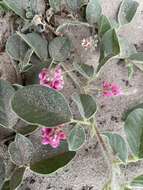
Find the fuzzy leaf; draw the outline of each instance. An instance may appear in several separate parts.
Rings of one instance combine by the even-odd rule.
[[[98,25],[98,34],[99,32],[100,36],[103,36],[106,32],[112,28],[111,24],[107,17],[103,15],[100,17],[100,19]]]
[[[68,105],[63,95],[60,93],[50,88],[39,85],[31,85],[25,87],[21,89],[16,92],[14,97],[12,100],[12,107],[18,116],[24,120],[29,123],[34,124],[42,125],[46,127],[51,127],[66,123],[70,121],[72,116]]]
[[[23,34],[19,32],[16,33],[31,47],[36,54],[41,60],[46,61],[48,58],[48,45],[47,41],[43,39],[40,35],[34,32],[26,34]]]
[[[100,4],[100,0],[90,0],[87,6],[86,11],[86,16],[87,20],[89,23],[94,25],[95,24],[98,22],[102,13],[102,9]]]
[[[11,157],[11,159],[16,165],[20,166],[24,166],[30,163],[30,162],[32,158],[33,150],[33,146],[30,140],[24,136],[19,134],[17,134],[15,140],[15,141],[10,144],[8,149]]]
[[[76,12],[80,9],[81,5],[81,0],[65,0],[65,1],[67,5],[67,6],[71,11]]]
[[[21,167],[17,169],[16,169],[13,174],[10,180],[10,190],[14,190],[21,184],[25,170],[25,167]]]
[[[72,98],[76,104],[82,117],[88,119],[92,117],[96,112],[97,110],[97,106],[95,101],[93,97],[87,94],[79,94],[81,95],[76,94],[72,96]]]
[[[110,29],[112,30],[107,31],[104,35],[101,41],[101,48],[100,52],[101,51],[99,63],[97,70],[98,73],[100,70],[104,65],[107,61],[113,57],[117,56],[120,52],[120,47],[117,35],[115,29]]]
[[[69,57],[70,53],[71,45],[69,40],[65,37],[59,37],[55,38],[50,42],[49,47],[49,52],[51,57],[56,61],[60,62],[64,61]]]
[[[128,143],[132,152],[136,158],[140,159],[143,158],[143,109],[139,108],[134,110],[128,115],[128,116],[125,122],[125,131],[127,138]]]
[[[128,59],[134,62],[143,64],[143,52],[136,52],[138,53],[134,53],[131,55],[130,56]]]
[[[39,161],[34,162],[36,163],[31,163],[30,168],[33,171],[40,174],[50,174],[58,170],[68,164],[74,157],[76,153],[72,151],[68,151],[68,145],[66,141],[63,141],[60,146],[56,149],[51,148],[53,147],[47,146],[48,150],[47,158],[46,159],[42,159]]]
[[[93,77],[94,73],[94,67],[86,64],[74,62],[74,68],[83,76],[88,79],[92,77]]]
[[[21,38],[21,37],[16,34],[13,34],[12,37],[11,35],[7,41],[6,46],[6,50],[10,57],[15,60],[17,61],[21,61],[23,60],[26,53],[29,47],[28,46]]]
[[[5,164],[3,159],[1,157],[0,160],[0,190],[2,188],[5,178],[6,173],[4,172],[6,172],[5,169]]]
[[[133,0],[123,0],[120,7],[118,15],[118,21],[120,24],[121,25],[127,24],[131,22],[136,12],[139,5],[139,3]]]
[[[6,5],[8,7],[18,15],[22,18],[25,19],[25,11],[23,5],[23,0],[3,0],[3,1]]]
[[[86,139],[85,130],[81,126],[77,124],[71,131],[68,137],[68,142],[69,150],[71,151],[75,151],[77,150],[82,146]]]
[[[131,187],[138,188],[143,188],[143,175],[141,175],[136,177],[135,177],[130,184]]]
[[[0,80],[0,125],[4,127],[12,128],[16,123],[17,122],[17,118],[16,114],[14,114],[11,108],[10,103],[12,97],[14,96],[15,92],[14,88],[7,82],[3,80]]]
[[[109,143],[111,147],[113,152],[121,161],[126,163],[128,158],[128,152],[127,147],[125,141],[120,135],[114,133],[110,133],[106,132],[108,133],[102,133],[108,138],[109,142]]]
[[[57,12],[61,11],[61,0],[49,0],[50,7],[52,7],[55,12]]]

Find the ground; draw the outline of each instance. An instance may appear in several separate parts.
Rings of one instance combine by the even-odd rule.
[[[27,169],[22,184],[19,188],[19,190],[85,190],[102,190],[103,185],[108,181],[109,173],[107,165],[100,150],[99,144],[96,144],[96,139],[92,139],[88,138],[86,143],[77,154],[76,158],[62,171],[60,171],[48,177],[46,176],[39,176],[33,173]],[[124,91],[124,95],[120,97],[111,98],[109,99],[101,97],[97,98],[99,109],[97,116],[97,122],[100,129],[112,130],[122,134],[123,123],[121,119],[123,113],[127,108],[131,107],[136,104],[142,102],[143,98],[143,74],[140,70],[136,69],[135,70],[133,77],[129,83],[127,69],[124,64],[120,63],[117,64],[117,61],[112,61],[104,67],[95,85],[99,85],[105,80],[118,83]],[[138,0],[140,6],[134,19],[131,24],[124,27],[119,33],[124,36],[139,48],[139,50],[143,50],[143,0]],[[119,0],[102,0],[102,5],[104,14],[114,19],[118,10],[119,5],[121,1]],[[125,173],[126,179],[129,180],[134,176],[138,174],[142,174],[143,168],[143,161],[135,164],[131,164],[125,168],[122,168]],[[98,58],[98,53],[92,55],[88,55],[87,62],[91,64],[97,64]],[[70,81],[67,80],[67,82],[64,93],[68,97],[74,89],[71,85]],[[37,145],[39,140],[37,133],[29,138],[35,143],[35,148],[40,149]]]

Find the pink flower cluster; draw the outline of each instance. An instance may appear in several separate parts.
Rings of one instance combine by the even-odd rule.
[[[118,96],[122,95],[123,93],[120,87],[117,85],[113,83],[105,82],[103,82],[103,96],[107,97]]]
[[[67,137],[63,130],[61,128],[64,126],[62,125],[56,128],[43,128],[42,131],[42,144],[45,145],[49,145],[47,144],[51,145],[51,147],[55,148],[59,147],[61,141],[66,139]]]
[[[86,49],[86,50],[92,47],[92,42],[91,38],[86,38],[85,40],[85,37],[82,41],[82,44],[81,42],[82,47]]]
[[[54,69],[56,70],[50,70],[47,68],[42,69],[42,70],[39,75],[40,83],[41,85],[49,87],[54,89],[58,91],[62,90],[64,86],[64,81],[62,73],[62,70],[59,66]]]

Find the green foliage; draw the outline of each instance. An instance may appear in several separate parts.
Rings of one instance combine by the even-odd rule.
[[[120,47],[118,37],[116,32],[115,29],[110,29],[112,30],[107,31],[104,35],[101,40],[101,44],[100,57],[99,64],[97,70],[98,73],[100,70],[108,60],[116,56],[120,53]]]
[[[120,24],[121,25],[127,24],[131,22],[136,12],[139,5],[139,3],[133,0],[123,0],[120,7],[118,15],[118,21]]]
[[[82,146],[86,139],[85,130],[78,124],[76,125],[75,125],[73,129],[71,131],[68,137],[68,142],[69,150],[72,151],[76,151]]]
[[[27,44],[36,54],[41,60],[46,61],[48,58],[48,42],[42,38],[39,34],[34,32],[26,34],[23,34],[19,32],[16,33],[27,43]]]
[[[95,101],[93,97],[87,94],[83,94],[77,95],[79,94],[74,94],[72,97],[72,98],[76,104],[82,117],[88,119],[92,117],[96,112],[97,110],[97,106]]]
[[[69,42],[68,38],[64,37],[59,37],[55,38],[50,42],[49,47],[49,51],[50,55],[54,61],[61,62],[65,61],[69,56],[70,55],[71,45],[70,40]]]
[[[128,143],[135,158],[142,159],[143,157],[143,109],[139,108],[134,110],[128,115],[128,116],[125,122],[125,131],[127,138]]]
[[[49,0],[50,7],[52,7],[55,12],[57,12],[61,11],[61,0]]]
[[[112,149],[114,155],[116,155],[122,162],[126,163],[128,158],[128,153],[127,146],[125,141],[120,135],[113,133],[105,132],[107,133],[102,133],[108,138],[109,142],[109,143]]]
[[[65,0],[65,1],[67,5],[68,9],[74,12],[76,12],[80,9],[82,0]]]
[[[5,170],[5,164],[3,159],[1,157],[0,160],[0,190],[2,188],[5,178],[6,171]]]
[[[130,184],[131,187],[138,188],[143,188],[143,175],[141,175],[136,177],[135,177]]]
[[[0,80],[0,125],[4,127],[12,128],[16,123],[17,122],[17,118],[16,114],[14,114],[11,108],[10,103],[11,99],[15,93],[15,91],[13,87],[6,81],[2,80]]]
[[[25,87],[21,89],[16,92],[14,97],[12,100],[12,107],[15,112],[18,116],[24,120],[29,123],[34,124],[42,125],[46,127],[52,127],[65,123],[70,122],[72,116],[68,105],[63,95],[60,93],[47,87],[44,87],[40,85],[31,85]]]
[[[106,32],[112,28],[111,24],[108,18],[104,15],[103,14],[100,18],[99,22],[98,23],[98,32],[100,36],[103,36]]]
[[[50,174],[60,169],[69,163],[74,157],[76,153],[73,151],[68,151],[68,145],[66,141],[63,141],[60,146],[56,149],[54,149],[48,146],[48,155],[47,153],[46,159],[42,159],[33,163],[31,163],[30,168],[33,171],[40,174]]]
[[[75,69],[84,77],[88,79],[92,77],[93,77],[94,73],[95,73],[94,68],[91,64],[91,66],[86,64],[74,62],[73,64]]]
[[[9,11],[9,9],[3,1],[0,1],[0,11],[5,11],[5,12]]]
[[[87,21],[90,22],[88,23],[93,25],[97,24],[102,14],[102,9],[100,4],[100,0],[90,0],[87,6],[86,11],[86,15]]]
[[[12,142],[9,146],[9,148],[8,148],[11,159],[16,165],[21,166],[25,166],[29,164],[32,158],[33,150],[33,146],[29,139],[23,136],[24,135],[17,134],[14,142]]]

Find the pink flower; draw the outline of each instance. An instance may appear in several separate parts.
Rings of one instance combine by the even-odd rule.
[[[81,46],[82,44],[82,47],[86,49],[86,50],[92,47],[92,40],[90,38],[86,38],[85,40],[85,37],[82,41]]]
[[[60,128],[64,126],[62,125],[58,126],[60,127],[52,128],[43,128],[42,131],[42,144],[45,145],[49,145],[47,144],[51,145],[54,149],[55,148],[59,147],[61,140],[65,140],[67,137],[63,130]]]
[[[62,74],[62,70],[59,66],[54,69],[56,70],[50,70],[47,68],[42,69],[42,70],[39,75],[40,83],[41,85],[49,87],[54,89],[58,91],[62,90],[64,86],[64,80]]]
[[[113,83],[105,82],[103,82],[103,96],[107,97],[118,96],[122,95],[123,93],[120,87],[117,85]]]

